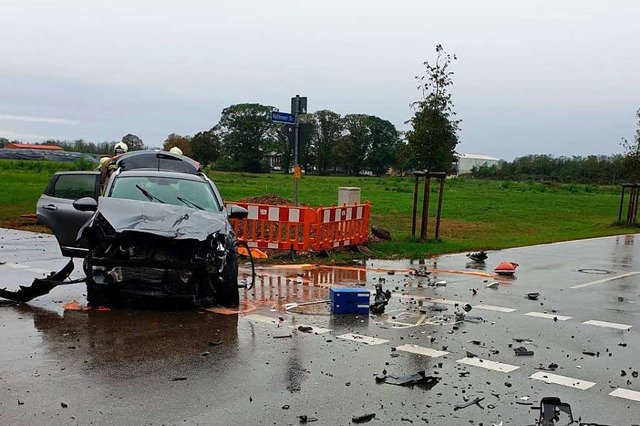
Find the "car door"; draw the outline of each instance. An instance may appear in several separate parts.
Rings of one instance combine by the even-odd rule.
[[[99,172],[59,172],[52,177],[47,187],[37,203],[36,212],[38,221],[49,228],[54,234],[60,246],[63,256],[82,256],[86,250],[75,250],[78,231],[88,220],[94,212],[84,212],[76,210],[72,205],[75,200],[85,197],[91,197],[97,200],[99,193]]]

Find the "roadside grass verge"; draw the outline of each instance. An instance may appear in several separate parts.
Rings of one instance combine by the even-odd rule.
[[[338,188],[343,186],[360,187],[362,201],[369,200],[372,205],[371,225],[379,225],[392,233],[393,242],[369,244],[378,257],[424,257],[436,254],[486,249],[491,250],[553,242],[639,232],[639,227],[616,224],[620,196],[618,187],[568,184],[554,184],[464,179],[446,180],[439,241],[433,239],[439,186],[433,181],[430,194],[428,241],[420,243],[411,234],[411,218],[414,181],[412,177],[395,177],[303,176],[299,184],[299,203],[313,207],[333,205],[337,202]],[[38,166],[32,162],[0,160],[0,226],[10,226],[22,214],[34,213],[36,203],[52,174],[59,170],[91,169],[93,165],[45,162]],[[257,174],[208,171],[209,176],[217,183],[224,198],[231,201],[268,194],[273,194],[289,199],[293,199],[293,180],[291,176],[280,174]],[[420,210],[423,188],[421,184],[416,234],[420,232]]]

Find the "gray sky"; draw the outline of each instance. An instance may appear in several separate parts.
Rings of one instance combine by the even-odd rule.
[[[168,133],[192,134],[215,126],[224,107],[240,102],[259,102],[288,111],[291,95],[308,96],[309,110],[330,109],[342,114],[359,113],[378,115],[406,131],[405,121],[413,114],[408,104],[420,97],[413,77],[423,72],[422,61],[435,58],[435,45],[441,43],[448,52],[455,53],[453,97],[462,126],[460,152],[491,155],[509,160],[526,154],[580,155],[621,153],[620,137],[632,138],[636,125],[635,110],[640,107],[640,1],[636,0],[436,1],[420,0],[299,0],[168,1],[4,0],[0,6],[0,136],[28,141],[83,138],[95,142],[120,139],[125,133],[137,133],[149,146],[160,146]]]

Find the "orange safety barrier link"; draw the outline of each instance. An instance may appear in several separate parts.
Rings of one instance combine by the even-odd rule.
[[[316,212],[317,222],[314,224],[312,234],[313,236],[312,249],[316,251],[365,243],[368,239],[368,232],[370,212],[370,204],[368,201],[363,204],[323,207],[318,208]]]
[[[239,240],[246,241],[249,247],[254,247],[264,249],[294,250],[299,251],[308,250],[310,246],[310,238],[311,226],[315,219],[315,213],[314,209],[307,207],[277,206],[263,204],[241,203],[228,203],[238,205],[248,210],[248,216],[244,219],[231,219],[230,221]]]
[[[235,204],[248,210],[248,216],[244,219],[229,219],[238,239],[247,242],[248,246],[263,249],[273,249],[303,251],[311,249],[315,251],[365,243],[368,239],[368,231],[370,212],[370,203],[327,207],[315,209],[308,207],[276,206],[264,204],[242,203],[229,202],[228,204]]]

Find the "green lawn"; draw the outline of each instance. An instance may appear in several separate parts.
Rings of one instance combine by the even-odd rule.
[[[369,200],[372,206],[371,225],[378,225],[391,231],[394,241],[370,245],[380,257],[421,257],[433,254],[484,249],[496,249],[576,239],[638,232],[638,227],[627,227],[616,225],[620,195],[617,187],[485,181],[466,179],[446,180],[440,241],[433,240],[438,193],[437,181],[433,181],[431,191],[429,240],[421,244],[411,237],[411,213],[413,194],[413,178],[334,177],[304,176],[299,183],[299,203],[315,207],[332,205],[337,202],[338,188],[342,186],[361,187],[362,201]],[[70,166],[64,164],[35,168],[8,166],[6,161],[0,161],[0,226],[11,226],[11,219],[25,213],[33,213],[36,202],[53,172]],[[293,177],[280,174],[258,174],[210,172],[210,176],[218,185],[225,199],[229,201],[267,194],[275,194],[289,199],[293,198]]]

